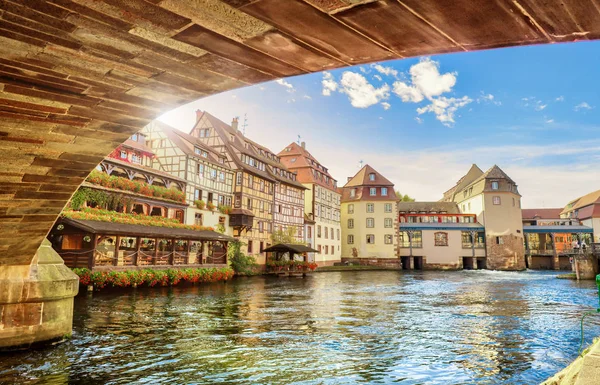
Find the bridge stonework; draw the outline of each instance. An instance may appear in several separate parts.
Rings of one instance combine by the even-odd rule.
[[[499,1],[386,0],[382,1],[311,0],[0,0],[0,290],[22,290],[21,296],[0,297],[3,312],[0,321],[0,346],[20,345],[16,324],[7,318],[7,312],[35,314],[35,305],[19,307],[14,303],[27,303],[24,286],[14,283],[28,276],[28,283],[36,281],[40,269],[35,256],[49,229],[72,194],[90,171],[121,142],[164,112],[207,95],[283,77],[370,62],[439,53],[598,38],[600,31],[600,13],[575,1],[543,2],[537,0]],[[40,339],[52,339],[50,334],[40,333]]]

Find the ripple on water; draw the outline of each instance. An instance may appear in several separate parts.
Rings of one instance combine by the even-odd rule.
[[[555,273],[474,271],[454,272],[421,272],[366,271],[316,274],[306,279],[273,279],[260,277],[198,287],[141,289],[133,291],[84,294],[76,298],[73,340],[57,347],[5,356],[0,361],[0,383],[32,383],[63,384],[70,383],[143,384],[181,383],[192,384],[365,384],[528,384],[540,382],[562,368],[576,356],[579,345],[579,322],[582,312],[597,305],[597,296],[594,283],[553,279]],[[591,317],[586,322],[586,343],[600,333],[600,319]]]

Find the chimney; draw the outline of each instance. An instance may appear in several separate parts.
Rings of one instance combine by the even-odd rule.
[[[238,118],[236,117],[234,117],[232,121],[231,126],[233,129],[233,130],[237,131],[238,129]]]
[[[301,142],[301,146],[304,150],[306,147],[305,145],[307,144],[304,142],[305,141]]]
[[[204,112],[200,110],[196,110],[196,121],[200,121],[199,120],[203,113]]]

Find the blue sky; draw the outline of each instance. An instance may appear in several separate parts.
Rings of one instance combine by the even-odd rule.
[[[359,161],[367,162],[394,182],[397,189],[420,200],[436,200],[466,172],[473,162],[485,170],[496,163],[515,180],[523,197],[523,207],[562,207],[571,199],[600,188],[599,90],[600,86],[600,42],[573,43],[513,48],[407,59],[359,66],[283,79],[224,93],[194,102],[163,115],[161,120],[183,131],[189,131],[194,123],[196,109],[207,110],[229,124],[234,116],[247,117],[246,135],[277,153],[300,135],[310,152],[329,169],[340,185],[358,170]]]

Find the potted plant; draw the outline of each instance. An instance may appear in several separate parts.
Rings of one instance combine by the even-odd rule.
[[[194,203],[197,208],[203,210],[205,206],[205,202],[202,200],[195,200]]]
[[[208,210],[213,211],[215,208],[215,204],[211,202],[208,202],[207,205],[206,204]]]

